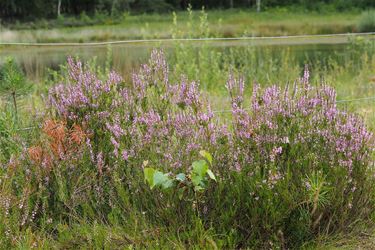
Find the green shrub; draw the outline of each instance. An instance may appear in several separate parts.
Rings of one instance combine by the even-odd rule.
[[[363,13],[362,14],[359,21],[358,26],[358,30],[362,32],[374,32],[375,30],[375,10],[370,10]]]
[[[31,89],[31,85],[26,79],[24,74],[20,68],[15,62],[13,58],[7,58],[5,63],[1,66],[0,71],[0,95],[4,97],[7,100],[12,102],[16,114],[18,110],[17,103],[17,98],[22,95],[26,94]]]

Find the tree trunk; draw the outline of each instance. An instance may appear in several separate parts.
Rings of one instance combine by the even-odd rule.
[[[61,0],[58,0],[57,11],[57,16],[58,18],[61,14]]]
[[[257,12],[260,12],[261,10],[261,0],[256,0],[257,10]]]
[[[234,7],[234,3],[233,0],[230,0],[230,8],[233,8]]]
[[[115,12],[116,14],[117,0],[113,0],[112,3],[111,12],[111,16],[114,16]]]

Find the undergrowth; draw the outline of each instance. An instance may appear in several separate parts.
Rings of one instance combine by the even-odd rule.
[[[102,70],[69,57],[67,67],[56,77],[62,82],[50,88],[45,109],[35,120],[36,127],[32,137],[19,136],[18,141],[9,140],[19,129],[8,122],[0,125],[3,166],[0,170],[0,244],[5,248],[21,247],[49,248],[53,246],[66,249],[89,248],[250,248],[299,248],[306,242],[328,235],[350,231],[360,222],[372,223],[374,200],[373,160],[374,138],[360,117],[337,107],[335,90],[324,83],[311,82],[308,68],[293,84],[275,85],[263,88],[254,83],[251,98],[245,95],[247,83],[233,71],[229,76],[226,85],[231,105],[230,120],[223,120],[212,111],[210,104],[202,94],[198,82],[176,73],[183,70],[176,64],[171,70],[162,51],[154,50],[148,63],[143,65],[127,81],[109,68]]]

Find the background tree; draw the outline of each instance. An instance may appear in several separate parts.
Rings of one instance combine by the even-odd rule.
[[[61,13],[61,0],[58,0],[57,9],[57,17],[59,17]]]
[[[173,10],[177,10],[186,9],[189,4],[195,9],[201,9],[203,5],[207,9],[212,9],[219,8],[223,9],[230,8],[254,8],[258,10],[275,7],[292,6],[298,6],[301,8],[319,10],[319,8],[324,8],[324,4],[329,4],[340,11],[350,9],[369,9],[375,7],[375,0],[317,0],[313,1],[309,0],[219,0],[53,0],[55,1],[47,0],[0,0],[0,19],[9,22],[16,20],[25,21],[30,21],[42,18],[55,18],[63,13],[68,16],[79,15],[84,12],[89,15],[93,15],[97,12],[101,12],[114,15],[127,11],[135,13],[152,12],[167,12]]]

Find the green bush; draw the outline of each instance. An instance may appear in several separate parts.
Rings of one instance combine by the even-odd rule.
[[[32,85],[27,81],[23,72],[13,58],[7,58],[4,64],[0,66],[0,96],[6,100],[12,102],[15,113],[17,113],[18,109],[17,101],[18,97],[28,93]]]
[[[375,10],[370,10],[363,13],[362,14],[359,21],[358,26],[358,30],[362,32],[374,32],[375,30]]]

